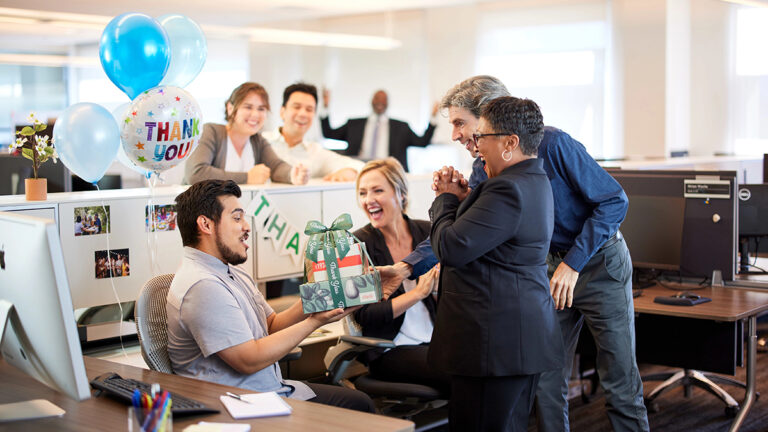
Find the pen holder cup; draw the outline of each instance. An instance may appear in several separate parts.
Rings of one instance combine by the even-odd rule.
[[[132,406],[127,408],[127,414],[128,432],[173,432],[172,421],[172,414],[169,409],[167,415],[159,420],[150,419],[148,423],[145,416],[143,416],[140,421],[135,408]],[[141,426],[146,423],[146,428]]]

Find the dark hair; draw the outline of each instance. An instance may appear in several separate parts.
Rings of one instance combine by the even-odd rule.
[[[529,99],[521,99],[509,96],[497,98],[488,102],[484,108],[481,115],[490,125],[494,132],[515,134],[519,137],[520,147],[523,154],[529,156],[537,155],[539,146],[543,137],[544,131],[543,116],[537,104]]]
[[[253,92],[261,97],[266,106],[267,110],[270,110],[269,100],[268,95],[264,87],[257,83],[253,82],[245,82],[233,90],[230,96],[225,103],[225,118],[229,124],[233,119],[240,105],[249,93]],[[232,114],[228,114],[227,107],[230,102],[233,106]]]
[[[301,82],[297,82],[285,88],[283,95],[283,99],[282,106],[285,107],[289,99],[291,94],[295,92],[299,92],[308,94],[312,96],[317,104],[318,98],[317,88],[313,85]]]
[[[177,225],[182,238],[183,245],[193,247],[199,244],[199,233],[197,227],[197,218],[201,215],[205,216],[217,223],[220,221],[223,207],[218,198],[220,196],[233,195],[238,198],[242,195],[240,188],[233,180],[204,180],[194,184],[175,198],[177,213]]]

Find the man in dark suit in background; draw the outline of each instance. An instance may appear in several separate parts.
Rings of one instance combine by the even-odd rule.
[[[321,115],[321,124],[323,137],[346,141],[348,145],[347,149],[341,152],[346,155],[358,157],[364,160],[381,159],[391,156],[395,157],[408,172],[407,155],[407,147],[412,146],[424,147],[429,144],[433,135],[436,123],[435,118],[438,108],[438,104],[434,105],[429,125],[423,136],[419,136],[411,130],[410,126],[405,122],[389,118],[386,114],[388,103],[387,93],[379,89],[374,95],[372,101],[373,113],[368,117],[349,119],[344,125],[335,129],[331,127],[327,112]],[[323,89],[323,102],[324,110],[328,109],[330,94],[329,90]]]

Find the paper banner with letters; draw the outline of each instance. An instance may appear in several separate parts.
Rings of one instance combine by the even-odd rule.
[[[275,205],[263,191],[258,191],[255,197],[248,205],[245,210],[247,214],[253,217],[253,230],[262,236],[270,238],[272,244],[276,251],[281,255],[286,255],[290,256],[294,264],[300,264],[303,258],[302,253],[306,240],[301,231],[295,227],[283,216]]]

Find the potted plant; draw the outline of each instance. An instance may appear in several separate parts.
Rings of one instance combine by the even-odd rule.
[[[32,126],[24,126],[21,131],[16,132],[17,137],[14,143],[12,143],[9,149],[11,153],[19,153],[24,157],[32,161],[33,169],[33,178],[25,179],[25,191],[27,200],[45,200],[47,197],[47,180],[44,178],[38,178],[38,170],[41,164],[52,158],[56,164],[58,155],[53,145],[53,141],[48,135],[42,136],[36,133],[44,131],[47,127],[46,124],[39,121],[36,117],[34,112],[30,112],[28,119]]]

